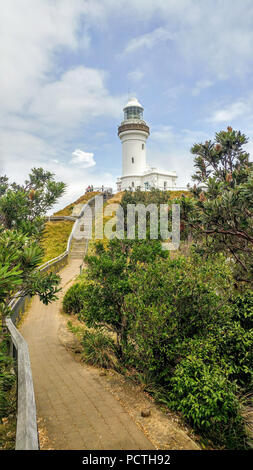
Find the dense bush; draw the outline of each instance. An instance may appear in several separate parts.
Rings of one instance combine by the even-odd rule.
[[[63,308],[64,312],[69,314],[73,313],[74,314],[78,313],[82,310],[83,306],[83,285],[79,283],[76,283],[68,289],[68,290],[64,297],[63,302]]]
[[[251,330],[253,327],[253,294],[252,290],[247,290],[243,293],[239,293],[235,294],[231,300],[233,315],[234,320],[239,322],[242,327],[246,330]]]
[[[125,191],[122,198],[121,203],[125,213],[127,204],[142,204],[147,205],[151,203],[158,204],[165,204],[169,201],[179,197],[182,195],[186,196],[190,196],[190,193],[187,191],[169,191],[171,190],[166,191],[162,191],[154,188],[149,191],[143,191],[139,190],[133,191]]]
[[[129,335],[131,339],[128,343],[126,350],[128,360],[141,368],[145,363],[145,369],[154,372],[159,381],[164,383],[169,380],[175,366],[188,348],[188,341],[196,337],[203,339],[209,335],[211,331],[219,325],[223,325],[229,309],[226,301],[229,297],[231,278],[229,267],[223,268],[223,259],[218,257],[204,263],[200,257],[194,256],[190,258],[180,257],[174,260],[160,260],[153,264],[137,264],[135,271],[130,274],[129,280],[132,291],[125,297],[124,310],[126,316],[131,319],[129,330]]]
[[[204,261],[201,257],[194,255],[188,258],[180,257],[174,260],[160,260],[154,264],[138,264],[136,270],[129,275],[131,291],[125,298],[125,314],[131,319],[129,331],[129,340],[125,350],[127,361],[145,375],[152,374],[157,383],[164,386],[163,399],[174,409],[182,412],[195,429],[210,438],[217,444],[230,448],[241,448],[245,446],[246,438],[241,417],[238,396],[252,385],[252,354],[253,332],[250,320],[252,316],[252,293],[238,295],[233,293],[231,271],[221,255]]]
[[[221,352],[226,351],[228,358],[229,356],[234,367],[233,376],[237,381],[241,385],[252,389],[253,381],[253,312],[253,293],[251,290],[247,290],[243,293],[237,293],[232,296],[231,303],[232,320],[229,330],[228,328],[223,336],[224,347],[221,347]]]
[[[183,414],[194,427],[198,431],[212,439],[214,443],[219,444],[222,442],[227,448],[232,448],[241,449],[245,448],[245,433],[242,419],[240,415],[240,406],[239,401],[236,395],[236,387],[228,381],[226,371],[220,369],[220,367],[214,364],[208,366],[199,356],[189,356],[182,360],[175,370],[170,384],[171,388],[168,394],[168,404],[171,408],[182,412]]]
[[[12,399],[11,400],[10,392],[16,381],[16,377],[13,371],[13,362],[11,358],[7,356],[6,345],[6,341],[2,341],[0,349],[0,419],[6,416],[14,410],[15,406]]]
[[[171,223],[171,215],[172,217],[171,208],[173,203],[179,203],[182,198],[187,199],[192,196],[190,192],[186,191],[163,191],[156,189],[151,189],[151,191],[144,191],[138,190],[134,191],[124,191],[121,201],[121,205],[123,209],[124,213],[125,221],[125,233],[127,233],[127,205],[138,205],[138,204],[146,206],[152,204],[156,206],[159,211],[160,209],[160,205],[168,204],[168,229],[170,232],[172,228]],[[180,227],[181,232],[180,236],[181,240],[185,240],[188,238],[189,232],[186,226],[182,223]],[[146,228],[147,238],[149,238],[150,232],[150,215],[147,210],[146,219]],[[159,218],[158,220],[158,238],[161,240]],[[136,212],[136,224],[140,222]],[[136,235],[135,239],[138,244],[138,238]],[[137,229],[136,232],[137,235]]]

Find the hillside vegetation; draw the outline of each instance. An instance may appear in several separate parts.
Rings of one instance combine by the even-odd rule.
[[[49,221],[46,223],[41,242],[42,247],[44,251],[43,263],[44,263],[60,255],[66,251],[68,239],[70,235],[74,222],[72,221],[65,220],[61,221]],[[79,204],[84,204],[90,200],[91,198],[100,193],[96,192],[90,192],[83,195],[74,202],[68,205],[54,214],[56,216],[71,216],[74,207]]]
[[[182,415],[201,437],[203,446],[222,449],[246,449],[250,447],[252,426],[253,342],[253,294],[252,290],[253,260],[253,207],[252,203],[253,169],[248,154],[241,148],[247,141],[246,137],[238,131],[229,128],[216,134],[214,142],[208,141],[204,144],[195,144],[192,149],[195,159],[196,174],[192,177],[207,188],[203,191],[196,184],[189,193],[168,199],[168,194],[157,190],[146,192],[125,192],[119,197],[126,217],[127,204],[168,202],[171,216],[171,203],[175,201],[181,205],[181,240],[188,242],[188,248],[183,255],[180,249],[171,253],[162,249],[161,240],[150,238],[149,215],[147,219],[147,236],[145,240],[114,239],[94,242],[87,258],[87,269],[82,278],[67,291],[64,298],[64,310],[68,313],[77,314],[80,321],[98,332],[83,333],[83,358],[91,363],[112,367],[145,385],[146,390],[157,400]],[[170,217],[167,228],[171,229]]]

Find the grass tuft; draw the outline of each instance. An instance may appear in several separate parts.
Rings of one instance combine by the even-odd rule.
[[[90,331],[88,330],[84,333],[82,341],[83,353],[82,355],[83,361],[95,366],[108,369],[118,369],[118,362],[116,352],[116,348],[113,340],[100,331]]]

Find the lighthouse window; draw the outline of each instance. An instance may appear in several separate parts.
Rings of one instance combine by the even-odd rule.
[[[142,150],[144,150],[144,144],[142,144]]]
[[[143,112],[141,108],[137,107],[130,107],[125,110],[125,114],[124,119],[142,119],[143,117]]]
[[[134,163],[134,158],[132,156],[132,163]]]

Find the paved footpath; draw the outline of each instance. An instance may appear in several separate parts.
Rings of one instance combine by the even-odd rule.
[[[78,363],[59,341],[58,336],[58,330],[60,323],[60,313],[62,298],[69,286],[70,281],[79,273],[80,260],[73,259],[61,272],[63,290],[60,294],[59,300],[47,306],[43,305],[37,297],[33,299],[30,309],[20,329],[22,334],[28,343],[32,368],[38,417],[44,419],[50,443],[54,449],[80,449],[97,450],[106,449],[110,450],[125,449],[154,449],[154,447],[130,416],[113,395],[103,387],[90,368]]]

